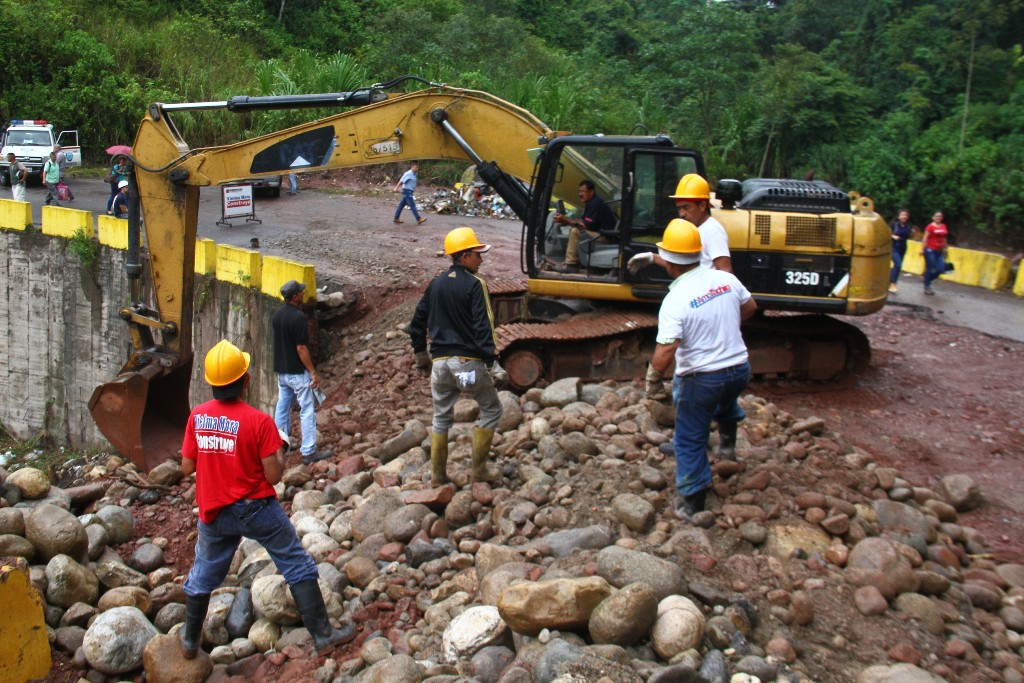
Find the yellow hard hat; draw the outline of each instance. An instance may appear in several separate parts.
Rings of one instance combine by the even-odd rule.
[[[242,351],[227,340],[220,340],[207,354],[205,360],[205,379],[212,386],[219,387],[228,385],[245,375],[250,365],[250,354]]]
[[[707,181],[699,175],[694,173],[683,175],[678,183],[675,194],[668,196],[674,199],[691,199],[708,200],[710,197],[710,189]]]
[[[688,265],[699,262],[701,256],[702,244],[698,228],[692,223],[682,219],[673,219],[668,225],[664,233],[662,241],[657,243],[659,254],[666,261],[680,265]]]
[[[482,244],[477,238],[473,230],[468,227],[459,227],[449,232],[446,236],[444,242],[444,254],[448,256],[471,249],[481,253],[488,251],[491,247],[490,245]]]

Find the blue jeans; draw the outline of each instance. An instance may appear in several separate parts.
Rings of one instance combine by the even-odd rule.
[[[316,451],[316,417],[313,392],[311,386],[311,377],[307,370],[299,374],[278,374],[279,397],[275,413],[275,422],[278,428],[290,435],[290,412],[293,405],[297,402],[300,409],[300,424],[302,439],[300,450],[303,456],[312,456]]]
[[[414,217],[418,221],[421,219],[417,209],[412,191],[402,190],[402,197],[394,215],[394,219],[398,220],[405,206],[409,206]]]
[[[316,564],[302,546],[289,519],[276,499],[270,497],[256,500],[241,500],[222,509],[211,524],[198,523],[198,538],[195,548],[195,561],[183,586],[184,593],[191,596],[208,595],[222,583],[229,570],[234,554],[243,536],[257,541],[265,548],[289,585],[310,579],[316,580],[319,576]]]
[[[297,178],[295,173],[288,174],[289,190],[289,194],[293,195],[297,193]]]
[[[925,261],[924,284],[925,289],[929,289],[932,282],[940,276],[944,271],[944,250],[925,249],[924,254]]]
[[[673,398],[675,405],[675,433],[674,442],[676,458],[676,488],[681,496],[692,495],[711,487],[712,475],[706,451],[712,419],[721,424],[734,424],[744,420],[745,414],[737,400],[748,384],[750,373],[750,363],[744,363],[718,371],[678,376],[673,379]]]
[[[891,257],[893,264],[890,274],[890,282],[893,284],[897,284],[905,254],[906,248],[906,244],[902,243],[903,250],[899,250],[894,246]]]

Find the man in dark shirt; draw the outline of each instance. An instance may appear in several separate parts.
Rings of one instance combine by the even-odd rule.
[[[465,226],[450,231],[444,241],[444,254],[452,257],[452,266],[429,284],[414,313],[409,329],[417,369],[422,376],[430,376],[434,412],[431,445],[431,462],[432,484],[438,487],[447,483],[448,432],[454,422],[454,407],[462,392],[469,394],[480,405],[480,416],[472,435],[472,481],[491,481],[498,477],[486,469],[487,460],[495,429],[502,415],[502,407],[494,385],[508,378],[497,361],[492,311],[486,284],[477,275],[483,256],[491,247],[478,241],[473,230]],[[430,337],[430,353],[427,349],[427,333]]]
[[[579,257],[578,252],[580,240],[584,233],[591,237],[600,238],[604,232],[614,230],[617,220],[613,211],[596,193],[596,186],[592,180],[585,179],[579,184],[578,194],[584,206],[583,215],[578,218],[571,218],[565,214],[558,213],[552,218],[556,222],[570,227],[564,266],[560,264],[555,268],[559,272],[577,272],[579,265]]]
[[[303,440],[300,449],[303,463],[308,464],[331,457],[333,452],[322,450],[317,452],[316,441],[316,420],[314,398],[314,389],[319,388],[319,378],[315,370],[309,350],[308,322],[302,308],[306,285],[291,279],[281,287],[281,293],[286,303],[272,317],[273,339],[273,367],[278,376],[279,398],[275,413],[275,422],[278,428],[290,435],[290,413],[293,405],[297,402],[300,409],[300,425]]]

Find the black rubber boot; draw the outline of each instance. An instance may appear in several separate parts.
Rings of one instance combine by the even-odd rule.
[[[305,626],[313,637],[316,649],[318,653],[329,648],[349,642],[356,636],[356,629],[350,624],[346,624],[340,629],[335,629],[331,624],[328,617],[325,604],[317,580],[310,579],[290,586],[292,595]]]
[[[722,459],[736,461],[736,450],[735,450],[737,438],[737,423],[719,423],[719,435],[718,456]]]
[[[677,518],[683,521],[688,521],[696,514],[703,511],[705,507],[707,489],[698,492],[687,496],[677,496],[674,502],[674,511]]]
[[[195,596],[187,596],[186,607],[186,622],[180,631],[182,648],[186,659],[194,659],[200,647],[202,638],[202,629],[207,613],[210,600],[210,594]]]

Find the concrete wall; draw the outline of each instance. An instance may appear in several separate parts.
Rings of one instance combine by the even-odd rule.
[[[8,432],[22,440],[44,433],[55,443],[81,448],[109,447],[92,420],[86,405],[95,387],[114,378],[127,358],[130,346],[127,324],[116,314],[129,299],[129,283],[124,273],[126,221],[101,216],[94,230],[91,213],[55,207],[43,207],[44,232],[27,228],[24,203],[0,199],[0,245],[0,341],[0,373],[6,389],[0,393],[0,421]],[[191,405],[212,397],[203,379],[202,360],[206,351],[224,337],[253,355],[253,380],[249,397],[251,403],[272,414],[277,392],[276,379],[272,371],[271,316],[283,304],[277,290],[288,278],[306,282],[311,299],[315,294],[315,273],[312,266],[202,240],[197,245],[193,348],[197,361],[192,366]],[[72,247],[72,236],[85,225],[86,236],[99,234],[95,264],[86,268]],[[218,264],[230,263],[223,279],[218,279]]]
[[[959,248],[950,246],[948,250],[947,260],[955,265],[954,272],[940,276],[941,279],[966,285],[977,286],[992,290],[1000,290],[1008,284],[1011,271],[1010,259],[994,253]],[[900,271],[919,275],[924,273],[924,258],[921,252],[921,241],[907,241],[907,252]],[[1024,291],[1018,292],[1016,286],[1013,292],[1019,296],[1024,295]],[[1018,272],[1017,283],[1020,284],[1024,281]]]

